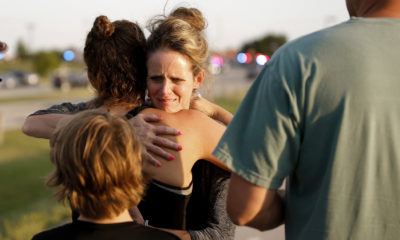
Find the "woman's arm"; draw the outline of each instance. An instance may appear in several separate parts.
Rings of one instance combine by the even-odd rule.
[[[158,155],[167,160],[170,160],[171,154],[165,151],[161,148],[159,146],[175,150],[179,150],[180,146],[174,142],[167,139],[159,135],[171,135],[173,136],[181,134],[177,130],[166,126],[154,126],[146,122],[156,122],[162,120],[159,116],[151,114],[140,114],[129,120],[132,125],[136,130],[140,139],[145,145],[148,152],[146,155],[148,160],[155,165],[159,164],[159,161],[154,158],[150,153]],[[50,139],[58,123],[63,119],[70,117],[71,115],[91,108],[93,102],[83,102],[78,104],[64,103],[58,105],[54,105],[47,109],[37,111],[27,117],[21,129],[23,133],[29,136],[40,138]]]
[[[70,117],[70,114],[76,113],[88,109],[88,102],[82,102],[77,104],[73,104],[68,102],[69,103],[63,103],[58,105],[54,105],[47,109],[39,110],[34,113],[30,115],[26,118],[21,130],[25,134],[33,137],[49,139],[52,135],[59,121],[65,118]]]
[[[224,125],[228,125],[232,119],[233,118],[233,114],[228,111],[220,106],[211,102],[204,98],[200,97],[201,98],[192,99],[190,107],[190,109],[196,110],[201,112],[205,114],[211,118],[220,122],[224,124]]]
[[[42,115],[34,115],[28,116],[25,120],[21,130],[26,135],[39,138],[50,139],[59,121],[67,118],[71,116],[72,115],[64,114],[44,114]]]
[[[203,159],[208,161],[221,168],[229,172],[231,171],[225,164],[215,157],[212,153],[216,147],[218,143],[226,129],[226,126],[202,114],[195,111],[191,111],[191,121],[194,127],[197,131],[198,145],[202,147],[202,151],[199,159]]]

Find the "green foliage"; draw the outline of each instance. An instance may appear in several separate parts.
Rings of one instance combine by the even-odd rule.
[[[0,61],[0,72],[6,71],[9,70],[18,69],[30,71],[32,70],[32,61],[30,60],[22,61],[18,59],[14,59],[16,60],[6,61]]]
[[[25,60],[29,59],[30,55],[29,51],[25,44],[22,40],[18,40],[17,44],[17,48],[16,53],[17,57],[21,60]]]
[[[287,40],[286,36],[282,35],[277,35],[269,34],[260,39],[247,43],[241,48],[241,52],[246,52],[250,50],[250,49],[254,49],[256,52],[266,54],[270,56],[281,46],[287,42]]]
[[[56,51],[50,51],[46,52],[44,51],[40,51],[36,53],[33,55],[34,65],[33,67],[35,72],[36,72],[42,76],[43,76],[49,73],[58,67],[59,67],[61,60],[61,53]]]

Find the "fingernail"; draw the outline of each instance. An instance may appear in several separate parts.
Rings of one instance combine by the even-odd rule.
[[[182,150],[182,146],[178,146],[178,149],[179,151]]]
[[[176,158],[172,155],[168,158],[170,158],[170,160],[174,160]]]
[[[163,165],[160,163],[155,164],[158,166],[156,167],[161,167]]]
[[[180,131],[179,130],[177,134],[179,135],[182,135],[182,132]]]

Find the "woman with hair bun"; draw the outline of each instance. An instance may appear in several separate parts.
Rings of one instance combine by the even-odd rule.
[[[147,40],[147,68],[148,72],[147,83],[148,96],[153,106],[168,113],[180,113],[190,108],[199,110],[211,117],[227,125],[232,118],[232,114],[220,107],[198,96],[197,91],[203,83],[206,76],[206,61],[208,54],[208,45],[203,33],[206,23],[202,14],[197,8],[189,8],[181,7],[176,9],[168,16],[157,16],[150,20],[148,27],[150,34]],[[150,224],[159,227],[178,228],[167,218],[172,214],[173,208],[168,208],[172,202],[186,209],[181,229],[187,229],[191,239],[233,239],[235,228],[233,224],[229,219],[226,212],[226,196],[230,173],[220,168],[213,164],[208,161],[200,161],[196,160],[192,172],[192,185],[187,183],[179,188],[175,185],[169,185],[151,182],[144,200],[140,203],[139,208],[144,218],[150,220]],[[194,123],[186,121],[179,124],[179,129],[188,134],[183,128],[185,123],[193,128],[199,128],[206,132],[214,133],[211,127],[212,123],[203,122],[202,127],[197,127]],[[194,152],[191,156],[185,156],[183,151],[179,156],[189,163],[195,156]],[[157,109],[145,109],[146,113],[163,114]],[[180,142],[178,136],[177,141],[186,149],[185,142]],[[164,177],[170,178],[172,173]],[[216,130],[213,135],[219,135]],[[155,178],[159,180],[168,181],[160,178]],[[210,145],[213,143],[210,136]],[[192,192],[187,190],[192,188]]]

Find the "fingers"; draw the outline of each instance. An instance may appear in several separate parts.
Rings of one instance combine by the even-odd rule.
[[[146,156],[146,161],[147,161],[152,165],[156,167],[160,167],[162,166],[160,162],[149,153],[148,152],[144,155]]]
[[[166,126],[155,126],[155,131],[156,135],[181,135],[182,133],[182,132],[176,129]]]
[[[162,118],[162,117],[155,114],[140,114],[136,115],[142,117],[144,121],[149,122],[156,122],[161,120]]]
[[[182,150],[182,146],[181,146],[173,141],[166,138],[156,136],[152,142],[158,146],[168,148],[174,150]]]
[[[162,149],[162,148],[152,144],[145,144],[145,145],[147,151],[152,153],[160,157],[161,157],[166,160],[173,160],[176,158],[173,155]],[[154,159],[154,158],[152,155],[151,157]]]

